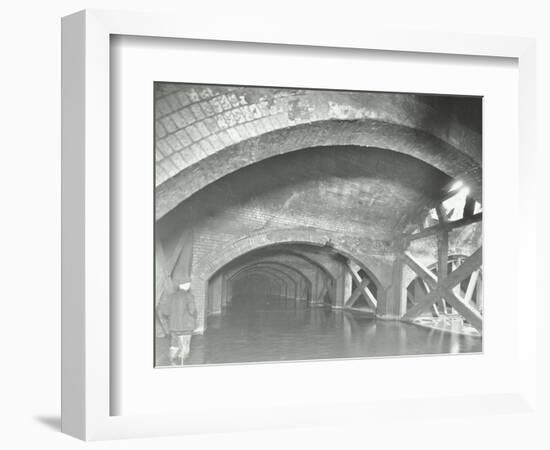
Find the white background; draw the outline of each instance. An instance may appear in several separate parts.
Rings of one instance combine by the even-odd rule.
[[[312,20],[326,22],[327,33],[335,33],[346,27],[367,27],[372,23],[387,23],[389,28],[396,28],[537,36],[539,64],[538,102],[540,219],[541,231],[549,217],[547,195],[549,191],[544,171],[550,162],[548,155],[549,143],[544,124],[550,123],[549,107],[550,49],[549,13],[543,9],[543,2],[521,1],[509,5],[495,1],[431,2],[427,1],[347,2],[250,2],[192,2],[91,1],[42,2],[21,1],[4,5],[0,19],[1,70],[2,160],[0,177],[2,197],[2,281],[3,319],[0,327],[3,360],[0,385],[1,421],[0,445],[5,448],[80,448],[85,444],[58,433],[59,423],[59,155],[60,134],[59,123],[60,50],[59,17],[85,7],[97,7],[142,10],[183,10],[183,20],[204,21],[206,27],[213,15],[223,15],[238,28],[256,17],[269,17],[283,27],[305,27]],[[462,448],[470,443],[474,448],[548,448],[550,440],[546,433],[550,417],[506,415],[432,420],[423,423],[413,420],[387,426],[382,423],[346,426],[217,435],[87,444],[103,448],[151,448],[159,446],[179,446],[209,448],[299,448],[303,446],[322,448],[349,446],[392,448]],[[543,255],[548,248],[548,238],[540,233],[539,273],[543,280]],[[549,308],[541,304],[536,320],[542,325]],[[549,379],[547,358],[541,359],[541,375]],[[543,386],[540,399],[550,405],[548,389]],[[541,327],[540,336],[548,345],[548,332]],[[541,357],[549,347],[540,343]]]

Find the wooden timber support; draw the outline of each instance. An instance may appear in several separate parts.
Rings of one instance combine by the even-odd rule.
[[[462,219],[451,221],[443,204],[446,199],[454,195],[451,183],[443,189],[447,194],[434,207],[439,223],[411,234],[400,235],[403,246],[403,251],[397,255],[401,261],[412,269],[418,280],[424,287],[425,294],[416,289],[412,299],[407,296],[410,306],[401,320],[413,320],[423,313],[429,311],[437,316],[440,312],[444,314],[448,312],[447,305],[453,311],[458,312],[474,327],[482,333],[482,326],[481,305],[482,301],[479,288],[477,289],[482,261],[482,246],[456,267],[454,260],[450,265],[449,252],[449,233],[454,229],[482,221],[482,212],[474,214],[475,200],[467,198]],[[406,250],[411,242],[430,236],[437,236],[437,271],[431,271],[425,267]],[[462,289],[461,282],[470,277],[465,293]],[[476,301],[472,300],[476,291]],[[441,311],[437,308],[440,304]]]
[[[367,286],[371,283],[367,280],[363,280],[359,274],[351,265],[347,260],[346,265],[347,269],[355,283],[357,287],[352,293],[350,297],[345,301],[345,307],[352,307],[359,297],[363,297],[369,307],[376,311],[377,305],[377,300]]]
[[[468,217],[453,221],[442,221],[438,224],[424,229],[416,233],[408,235],[404,235],[403,237],[406,241],[410,241],[422,238],[433,235],[439,233],[445,232],[447,233],[452,230],[456,228],[462,227],[474,223],[482,221],[482,214],[481,212]]]
[[[405,252],[403,256],[404,260],[419,277],[423,279],[432,290],[422,298],[418,300],[416,304],[408,310],[402,318],[404,320],[413,320],[425,311],[429,310],[439,299],[443,298],[475,328],[482,333],[482,318],[480,313],[470,305],[468,299],[461,299],[452,289],[469,276],[474,276],[473,274],[478,271],[482,263],[482,247],[480,247],[457,268],[444,277],[434,275]],[[443,247],[440,251],[440,262],[444,262],[445,258],[441,254]]]

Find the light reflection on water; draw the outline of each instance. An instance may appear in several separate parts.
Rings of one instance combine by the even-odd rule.
[[[428,354],[481,352],[482,340],[478,337],[461,335],[400,322],[376,320],[372,315],[355,311],[333,310],[329,307],[311,307],[302,302],[291,300],[238,298],[220,316],[209,316],[206,330],[203,336],[193,336],[191,344],[191,351],[185,365],[296,360]],[[169,365],[167,357],[168,339],[156,339],[157,366]]]

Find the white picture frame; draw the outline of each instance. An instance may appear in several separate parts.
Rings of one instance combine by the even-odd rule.
[[[192,415],[188,413],[112,415],[112,393],[116,386],[111,377],[111,336],[117,324],[112,322],[110,299],[113,281],[110,276],[111,252],[111,235],[110,184],[116,175],[111,172],[109,150],[111,141],[110,118],[111,95],[110,86],[110,37],[115,35],[294,45],[340,49],[365,49],[381,51],[510,58],[517,60],[519,83],[518,113],[519,149],[519,176],[517,194],[521,201],[523,240],[517,243],[518,259],[536,261],[536,237],[530,231],[535,225],[532,175],[535,170],[535,44],[532,39],[431,33],[424,34],[387,32],[380,30],[351,30],[347,33],[328,37],[323,29],[288,30],[256,24],[237,29],[222,20],[207,29],[198,21],[188,21],[183,27],[179,18],[168,15],[88,10],[65,17],[62,23],[62,105],[63,109],[62,200],[62,431],[85,440],[157,436],[214,431],[227,431],[326,422],[336,417],[342,418],[404,415],[404,410],[413,415],[428,404],[440,409],[441,414],[471,414],[471,408],[489,414],[498,413],[504,404],[516,412],[533,411],[536,395],[536,330],[519,313],[517,326],[519,331],[521,371],[514,389],[495,395],[470,394],[466,406],[463,400],[434,398],[408,401],[396,415],[391,408],[399,398],[385,401],[333,404],[329,412],[310,414],[319,409],[319,405],[307,404],[300,408],[277,405],[271,409],[233,412],[232,405],[221,405],[217,418],[200,411]],[[537,293],[528,271],[534,271],[532,263],[529,269],[519,265],[517,276],[522,282],[523,295],[535,310]],[[263,371],[276,370],[265,365]]]

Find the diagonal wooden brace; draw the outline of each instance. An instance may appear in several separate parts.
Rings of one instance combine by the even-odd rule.
[[[404,252],[403,257],[408,266],[427,284],[430,289],[435,289],[438,284],[438,279],[436,275],[426,268],[419,262],[408,252]]]
[[[453,271],[438,285],[436,281],[432,288],[433,290],[425,296],[402,317],[403,320],[412,320],[427,310],[442,297],[446,299],[459,313],[465,312],[465,318],[477,329],[481,332],[481,315],[471,307],[465,304],[452,292],[452,288],[481,267],[482,261],[482,247],[481,247],[464,261],[458,268]]]
[[[444,298],[449,302],[456,311],[460,314],[477,330],[482,334],[482,317],[480,313],[475,309],[471,306],[465,303],[449,289],[444,289],[443,294]]]
[[[454,229],[472,224],[478,222],[482,221],[482,213],[480,212],[472,216],[457,220],[444,222],[422,230],[414,234],[403,236],[408,241],[419,239],[439,233],[444,232],[448,232]]]
[[[357,286],[356,290],[359,290],[361,294],[365,299],[369,307],[376,311],[377,305],[377,301],[376,299],[368,287],[368,280],[363,280],[359,275],[348,262],[346,264],[348,270],[351,275]],[[353,295],[350,298],[346,303],[347,304]],[[356,301],[356,299],[353,300]]]

